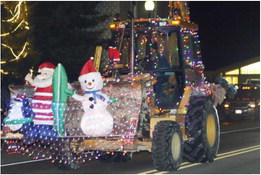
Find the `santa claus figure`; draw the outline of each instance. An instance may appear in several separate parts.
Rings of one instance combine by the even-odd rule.
[[[84,114],[81,121],[81,128],[84,134],[90,137],[105,136],[110,134],[113,128],[113,119],[110,113],[106,109],[109,101],[109,97],[105,94],[100,91],[103,87],[103,81],[100,73],[96,71],[93,65],[93,60],[89,59],[84,66],[81,71],[80,75],[78,79],[80,83],[81,87],[85,93],[83,96],[76,94],[69,94],[76,100],[82,102],[83,108],[85,113]]]
[[[40,140],[43,142],[47,143],[53,141],[56,135],[56,133],[53,128],[54,123],[54,119],[51,106],[52,106],[52,77],[55,67],[52,63],[48,62],[46,62],[41,64],[38,68],[39,75],[37,75],[33,80],[32,75],[32,73],[28,73],[25,78],[26,81],[32,85],[35,89],[35,93],[32,102],[32,109],[35,115],[34,119],[33,120],[34,125],[25,133],[24,142],[28,144],[34,143],[36,139]]]
[[[120,53],[116,47],[110,46],[109,45],[108,54],[110,59],[113,64],[118,64],[120,61]]]

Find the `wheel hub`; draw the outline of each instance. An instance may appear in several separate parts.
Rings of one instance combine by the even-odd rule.
[[[207,140],[210,147],[213,147],[215,143],[216,137],[216,123],[215,118],[213,114],[209,114],[207,117],[206,126],[207,136]]]
[[[171,146],[172,156],[175,161],[179,159],[181,151],[181,141],[180,137],[178,133],[174,133],[172,137],[172,142]]]

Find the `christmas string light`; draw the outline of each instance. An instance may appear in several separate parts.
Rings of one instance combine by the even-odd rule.
[[[28,23],[24,20],[22,20],[15,28],[15,29],[10,32],[4,33],[0,35],[2,37],[7,36],[15,32],[20,28],[23,23],[27,24],[26,25],[24,28],[28,30],[29,30],[29,28]]]
[[[147,73],[141,70],[139,61],[144,59],[150,63],[154,68],[158,68],[158,59],[165,54],[167,49],[165,41],[167,37],[162,32],[152,31],[154,29],[149,29],[141,33],[135,31],[135,36],[137,40],[135,44],[137,47],[135,59],[135,76],[127,78],[123,76],[114,78],[105,79],[104,83],[105,87],[101,91],[110,97],[117,99],[115,102],[110,102],[106,108],[113,117],[113,128],[111,133],[105,136],[98,137],[92,136],[86,136],[81,129],[80,124],[85,112],[83,103],[75,100],[71,97],[69,97],[66,104],[64,123],[65,132],[64,136],[58,137],[51,141],[45,137],[37,139],[39,140],[31,145],[22,145],[18,146],[15,152],[20,152],[36,158],[52,158],[51,162],[55,164],[73,166],[85,162],[102,158],[104,154],[112,156],[117,155],[117,152],[122,152],[121,155],[126,156],[128,151],[132,150],[134,146],[134,142],[136,138],[143,137],[143,133],[138,126],[148,126],[146,131],[150,131],[149,122],[144,115],[154,113],[157,117],[167,111],[163,108],[159,108],[156,104],[160,104],[160,100],[156,98],[156,94],[154,91],[154,86],[157,81],[157,72]],[[183,50],[182,54],[185,64],[189,69],[198,70],[199,78],[204,79],[203,69],[204,69],[201,59],[197,32],[181,27],[180,32],[183,43],[180,49]],[[121,45],[121,58],[128,58],[130,52],[130,38],[124,38],[121,32],[116,32],[115,35],[116,40],[114,42],[115,46]],[[186,72],[185,82],[188,87],[195,92],[209,94],[209,84],[205,84],[199,88],[194,80],[189,79]],[[151,42],[156,42],[158,46],[159,55],[155,56],[155,61],[149,58],[153,54]],[[100,121],[97,125],[88,124],[95,129],[103,130],[104,121]],[[84,95],[84,93],[79,86],[73,87],[77,94]],[[184,122],[178,122],[183,130],[185,126]],[[128,70],[130,64],[125,64],[124,70]],[[183,95],[179,95],[178,101],[185,97]],[[122,60],[122,63],[128,63],[128,59]],[[179,51],[177,46],[172,50]],[[174,105],[179,106],[179,102],[176,102]],[[175,111],[172,115],[177,114],[177,108]],[[165,92],[170,93],[174,91],[174,90]],[[139,121],[144,123],[139,125]],[[14,141],[14,144],[20,144]],[[156,26],[158,23],[152,24]],[[148,35],[152,36],[150,39]],[[184,115],[184,121],[186,116]]]
[[[9,12],[11,12],[12,16],[11,18],[6,20],[1,20],[4,22],[10,22],[14,23],[19,19],[21,12],[21,7],[22,3],[25,3],[25,1],[19,1],[17,5],[15,7],[13,13],[10,8],[9,10],[8,8]]]
[[[27,55],[27,51],[26,53],[25,51],[27,47],[28,45],[29,47],[29,43],[27,42],[25,42],[25,43],[22,48],[22,49],[18,55],[14,53],[13,48],[5,44],[0,44],[6,48],[10,49],[9,50],[15,58],[7,61],[1,61],[1,64],[4,64],[8,62],[19,61],[17,60],[21,59],[22,54],[24,57]]]
[[[8,72],[1,69],[0,72],[3,74],[8,75],[9,73]]]
[[[8,41],[15,39],[19,39],[20,41],[20,38],[12,38],[18,35],[16,34],[21,31],[28,30],[30,29],[27,20],[27,6],[25,1],[12,2],[4,1],[6,2],[1,2],[2,5],[8,14],[8,19],[2,19],[2,25],[9,26],[9,31],[4,31],[3,29],[1,34],[2,44],[1,43],[2,48],[6,48],[6,50],[2,50],[2,52],[5,51],[7,55],[9,51],[10,53],[10,58],[6,57],[2,57],[0,64],[9,64],[7,63],[18,61],[24,58],[28,55],[29,46],[29,42],[27,41],[26,41],[19,47],[16,46],[10,42]],[[2,69],[1,68],[1,73],[6,75],[10,73],[9,72]],[[14,74],[14,72],[11,73]]]

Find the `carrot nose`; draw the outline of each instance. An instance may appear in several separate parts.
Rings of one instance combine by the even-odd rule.
[[[88,86],[91,86],[92,84],[92,82],[88,82]]]

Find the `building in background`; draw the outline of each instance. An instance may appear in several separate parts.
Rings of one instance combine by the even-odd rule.
[[[225,78],[229,83],[236,84],[241,84],[247,82],[247,80],[260,80],[260,72],[261,66],[260,61],[260,57],[257,57],[240,62],[239,62],[233,65],[222,68],[218,70],[219,74]]]
[[[212,82],[215,78],[215,77],[220,76],[224,77],[230,84],[241,84],[245,83],[250,80],[259,81],[260,83],[260,72],[261,68],[260,57],[255,57],[255,58],[244,60],[246,61],[239,62],[235,64],[224,67],[219,69],[215,71],[212,71],[206,72],[207,81],[208,80]]]

